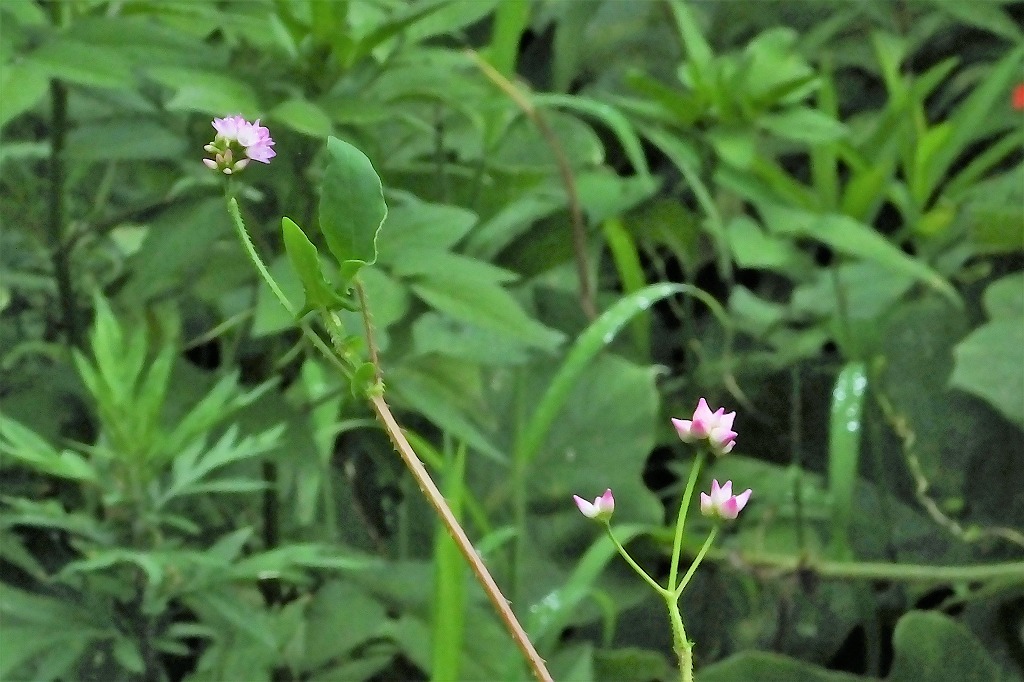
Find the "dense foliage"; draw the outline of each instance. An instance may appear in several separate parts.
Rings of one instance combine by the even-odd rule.
[[[201,164],[213,116],[240,114],[272,129],[277,157],[230,178],[255,247],[294,304],[334,305],[358,266],[330,266],[313,226],[363,211],[362,189],[331,169],[342,139],[364,152],[382,181],[388,214],[376,242],[377,262],[361,268],[387,399],[557,680],[661,680],[676,676],[665,611],[571,500],[615,489],[617,533],[652,576],[665,573],[675,512],[694,453],[677,439],[668,417],[689,415],[700,396],[737,411],[737,447],[701,474],[755,490],[748,506],[701,566],[682,602],[700,680],[1021,680],[1024,663],[1024,117],[1012,104],[1024,64],[1021,5],[910,0],[819,1],[291,0],[209,1],[7,0],[0,4],[0,187],[0,472],[0,678],[14,680],[498,680],[529,676],[515,648],[364,400],[374,375],[346,378],[318,354],[253,268],[224,207],[224,176]],[[368,358],[358,311],[340,310],[351,358]],[[315,242],[304,263],[329,276],[301,282],[291,267],[304,234]],[[706,534],[698,519],[684,541],[691,558]]]

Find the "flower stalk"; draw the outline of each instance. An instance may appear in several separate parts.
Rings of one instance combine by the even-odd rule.
[[[673,536],[673,546],[667,587],[663,587],[646,572],[628,553],[614,535],[609,522],[616,506],[610,489],[591,503],[577,495],[573,496],[578,509],[585,517],[602,523],[618,552],[632,569],[663,598],[667,609],[672,633],[673,649],[677,657],[681,682],[693,682],[693,643],[687,637],[679,603],[680,597],[717,537],[720,523],[715,525],[682,578],[677,583],[683,540],[683,530],[699,474],[706,459],[705,449],[701,447],[693,462],[680,503]],[[712,411],[703,397],[690,420],[672,419],[673,423],[681,440],[688,443],[706,442],[709,450],[717,456],[725,455],[733,449],[737,434],[732,428],[736,413],[725,413],[724,408]],[[712,482],[711,493],[701,493],[701,514],[720,520],[734,520],[746,505],[752,493],[749,489],[738,495],[732,495],[732,481],[719,485],[717,479]]]
[[[420,489],[447,529],[537,679],[543,682],[553,682],[544,661],[536,650],[480,556],[409,442],[390,409],[380,390],[367,396],[374,413]],[[253,142],[245,148],[249,159],[266,163],[274,156],[269,135],[246,128],[241,123],[259,128],[258,124],[233,122],[229,119],[217,119],[214,126],[218,131],[218,139],[208,147],[216,144],[221,159],[204,159],[204,164],[229,176],[246,166],[233,162],[228,145],[233,142]],[[245,227],[237,201],[228,191],[226,195],[227,209],[242,245],[260,276],[288,313],[295,317],[297,311],[287,298],[259,255]],[[350,359],[338,348],[333,349],[303,321],[298,322],[305,337],[348,379],[353,379],[355,370]],[[380,386],[381,369],[374,341],[364,293],[357,284],[371,359]],[[344,335],[336,315],[325,310],[320,313],[322,322],[333,340]]]

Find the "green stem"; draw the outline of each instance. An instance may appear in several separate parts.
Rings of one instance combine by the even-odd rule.
[[[664,597],[669,614],[673,638],[673,647],[678,659],[681,682],[693,682],[693,666],[692,645],[687,639],[677,599],[675,595],[667,593]]]
[[[708,557],[716,561],[728,561],[741,567],[774,569],[781,573],[804,572],[823,579],[850,579],[929,583],[944,583],[1006,581],[1007,585],[1024,585],[1024,561],[1010,561],[976,565],[958,566],[896,563],[884,562],[829,561],[800,556],[752,552],[740,553],[718,549],[708,551]]]
[[[702,449],[698,454],[693,464],[681,502],[676,524],[669,578],[668,583],[668,590],[673,593],[676,588],[676,582],[681,551],[684,525],[697,477],[705,459],[705,454]]]
[[[614,535],[609,524],[605,521],[605,528],[608,536],[611,540],[622,557],[633,569],[640,576],[656,591],[667,599],[671,592],[662,587],[655,581],[634,561]]]
[[[258,272],[284,308],[294,317],[297,312],[284,294],[256,251],[254,245],[247,232],[236,200],[228,194],[227,201],[228,211],[240,240]],[[299,321],[298,323],[303,334],[317,349],[331,363],[346,377],[351,379],[353,373],[352,368],[345,364],[305,322]]]
[[[679,598],[686,586],[693,576],[716,537],[718,532],[718,526],[714,527],[690,566],[687,572],[680,582],[674,593],[677,599]]]

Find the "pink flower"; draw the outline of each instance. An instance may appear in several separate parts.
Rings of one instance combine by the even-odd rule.
[[[248,123],[243,117],[238,115],[221,118],[214,118],[212,124],[218,134],[228,140],[238,141],[241,134],[251,128],[252,124]]]
[[[214,170],[219,170],[228,175],[243,169],[252,160],[267,164],[277,153],[272,149],[274,143],[267,128],[260,125],[260,120],[250,123],[239,115],[222,118],[215,118],[211,124],[217,132],[215,140],[203,148],[215,156],[211,159],[203,159],[204,164]],[[232,147],[240,147],[239,151],[244,153],[244,157],[235,161]]]
[[[730,452],[734,447],[737,434],[732,428],[736,412],[725,413],[725,408],[720,408],[716,411],[712,412],[705,399],[701,397],[691,420],[671,419],[682,442],[690,443],[705,439],[709,441],[715,453],[721,455]]]
[[[606,522],[612,515],[614,511],[614,500],[611,489],[607,489],[603,495],[597,498],[591,503],[577,495],[573,495],[576,504],[582,514],[588,518]]]
[[[701,511],[705,516],[714,517],[730,520],[735,519],[744,507],[752,494],[752,490],[748,489],[735,497],[732,493],[732,482],[728,481],[720,488],[717,480],[713,480],[710,494],[701,493]]]

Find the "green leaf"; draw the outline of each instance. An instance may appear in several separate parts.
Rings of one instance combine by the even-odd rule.
[[[417,354],[435,353],[462,360],[487,365],[520,365],[529,359],[529,345],[513,339],[502,333],[458,320],[448,315],[434,312],[426,312],[419,316],[412,325],[412,334],[414,347]]]
[[[766,224],[773,232],[812,238],[825,244],[842,254],[875,262],[897,272],[907,274],[935,289],[959,308],[963,303],[953,286],[924,262],[908,255],[870,226],[844,215],[834,214],[819,215],[775,205],[762,204]]]
[[[3,94],[3,105],[0,109],[0,127],[4,126],[9,121],[33,107],[43,98],[49,87],[49,80],[44,69],[33,65],[28,61],[4,64],[0,72],[0,90]]]
[[[582,558],[577,560],[571,575],[564,583],[552,590],[529,609],[529,616],[525,625],[531,638],[542,651],[552,648],[579,606],[597,587],[598,580],[610,561],[618,556],[615,546],[606,536],[601,535],[591,545]],[[648,528],[635,524],[615,526],[615,537],[624,545],[634,538],[643,534]]]
[[[803,273],[810,272],[814,265],[810,258],[805,254],[789,239],[780,238],[766,233],[752,218],[742,215],[733,218],[727,226],[727,233],[732,253],[738,266],[742,268],[755,268],[771,270],[799,279],[803,277]]]
[[[649,175],[649,170],[641,142],[635,131],[627,118],[615,108],[602,102],[576,95],[542,94],[534,97],[534,102],[540,106],[548,106],[561,108],[593,117],[609,128],[619,141],[634,170],[641,175]]]
[[[376,367],[370,362],[364,362],[357,368],[353,374],[350,387],[353,396],[357,398],[365,398],[370,396],[376,384]]]
[[[387,607],[351,581],[330,580],[317,589],[310,602],[307,611],[307,660],[314,666],[322,666],[332,660],[347,657],[354,648],[378,635],[381,624],[388,619]],[[360,677],[323,677],[317,679],[367,679]]]
[[[734,682],[738,680],[756,680],[760,682],[793,682],[797,680],[801,682],[864,682],[864,678],[847,673],[831,671],[810,663],[774,653],[754,651],[736,654],[700,670],[699,682]]]
[[[942,613],[934,612],[911,611],[900,618],[893,635],[894,659],[888,682],[946,682],[952,680],[959,682],[995,682],[1012,679],[1004,674],[990,657],[981,642],[966,628]]]
[[[416,201],[397,205],[389,209],[387,219],[387,229],[382,231],[377,240],[380,263],[398,267],[425,258],[433,258],[437,253],[449,250],[473,228],[477,221],[477,216],[471,211],[457,206]]]
[[[850,560],[853,556],[849,540],[855,489],[859,474],[860,444],[863,427],[862,416],[867,383],[867,378],[864,363],[854,362],[846,365],[840,373],[833,388],[829,434],[829,487],[832,498],[832,510],[833,550],[837,559]]]
[[[72,130],[67,139],[67,154],[69,158],[85,161],[179,159],[185,152],[184,140],[180,133],[172,132],[155,121],[134,117],[130,118],[120,118],[110,122],[83,125]]]
[[[432,606],[433,615],[432,626],[433,651],[431,671],[433,680],[457,680],[461,678],[460,672],[463,644],[466,633],[466,588],[465,575],[467,566],[452,538],[442,524],[438,524],[434,538],[434,590]],[[463,443],[452,453],[446,451],[445,458],[443,489],[454,517],[461,522],[463,502],[467,490],[465,476],[467,449]]]
[[[21,462],[42,473],[72,480],[98,482],[98,475],[90,462],[75,452],[67,450],[59,452],[34,432],[0,413],[0,452]]]
[[[958,21],[990,32],[1014,43],[1019,43],[1023,37],[1020,25],[1009,15],[1000,2],[966,4],[944,0],[931,0],[932,5],[938,10],[948,14]]]
[[[973,394],[987,401],[1008,419],[1024,429],[1024,382],[1020,381],[1024,344],[1024,316],[994,319],[975,330],[955,347],[956,364],[950,380],[951,385]]]
[[[609,218],[603,222],[604,236],[626,294],[632,294],[642,289],[647,284],[636,241],[619,219]],[[651,347],[651,319],[648,313],[639,314],[632,322],[633,332],[638,352],[644,357],[649,355]]]
[[[176,91],[165,106],[171,111],[193,111],[219,116],[236,113],[248,118],[259,116],[260,110],[255,91],[248,83],[222,74],[194,69],[169,66],[162,66],[149,69],[148,75],[162,85]]]
[[[347,290],[356,274],[363,266],[374,263],[377,258],[377,238],[387,214],[381,181],[368,158],[357,148],[335,137],[329,137],[327,144],[328,160],[323,182],[319,212],[320,228],[332,253],[339,263],[341,279],[340,286]]]
[[[322,138],[329,136],[333,130],[333,125],[330,118],[319,105],[304,99],[297,98],[283,102],[272,109],[268,117],[270,121],[279,122],[301,133],[315,137]]]
[[[388,374],[392,393],[400,397],[401,401],[423,415],[439,427],[466,442],[477,451],[497,462],[504,464],[508,461],[505,452],[494,444],[470,417],[470,407],[464,404],[468,391],[444,365],[436,369],[432,366],[418,367],[408,364]]]
[[[505,334],[514,339],[542,349],[551,350],[557,347],[563,339],[562,334],[541,324],[525,313],[514,298],[498,284],[481,277],[469,276],[464,272],[434,273],[419,278],[411,287],[414,293],[434,308],[455,318],[488,329]]]
[[[520,48],[520,39],[523,32],[527,27],[530,17],[530,4],[525,0],[505,0],[499,4],[494,19],[491,40],[483,53],[484,57],[493,65],[496,70],[507,77],[511,77],[515,71],[516,63]]]
[[[1024,272],[1018,272],[1004,277],[994,282],[987,287],[983,296],[983,300],[986,312],[991,319],[1011,318],[1024,316]]]
[[[994,111],[1006,106],[1005,101],[1014,84],[1019,81],[1024,57],[1024,48],[1018,47],[1011,51],[1001,60],[984,71],[984,79],[958,107],[947,121],[951,129],[949,138],[934,154],[934,160],[927,168],[927,177],[923,189],[930,193],[945,175],[954,162],[974,140],[988,130],[985,123]]]
[[[106,47],[73,40],[60,36],[51,40],[29,55],[26,60],[30,65],[50,77],[81,85],[107,88],[128,89],[134,85],[135,80],[125,53],[114,47]]]
[[[758,124],[780,137],[813,145],[840,140],[847,136],[848,131],[845,125],[826,114],[814,109],[806,107],[797,107],[775,114],[763,114],[757,120]]]
[[[305,295],[305,302],[298,316],[300,318],[310,311],[319,310],[332,310],[343,304],[342,298],[335,293],[323,274],[317,249],[309,240],[299,226],[288,217],[283,217],[282,222],[282,232],[286,251],[293,269],[302,283]]]
[[[624,297],[600,316],[577,338],[561,366],[534,410],[517,443],[516,457],[526,464],[536,457],[553,424],[561,413],[573,388],[595,356],[613,341],[618,332],[636,316],[647,310],[655,303],[670,296],[685,293],[695,296],[716,309],[724,316],[724,312],[712,298],[699,289],[685,284],[658,283],[647,287]]]

